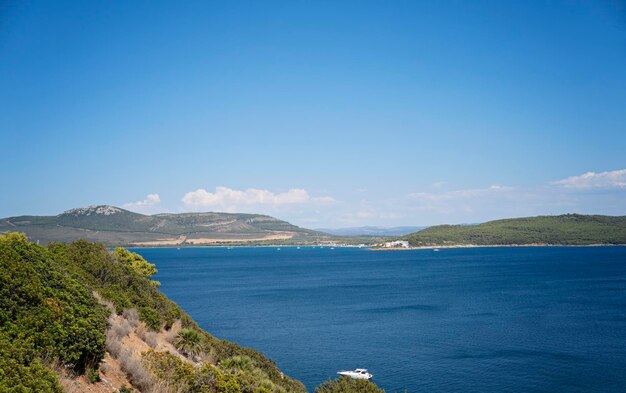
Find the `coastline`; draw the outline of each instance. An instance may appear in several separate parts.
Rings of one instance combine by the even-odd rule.
[[[467,244],[422,246],[402,247],[370,247],[367,249],[374,251],[404,251],[417,250],[440,249],[450,249],[473,248],[504,248],[508,247],[512,248],[527,247],[625,247],[626,244],[579,244],[575,245],[569,244],[559,244],[537,243],[530,243],[528,244],[499,244],[487,245]]]
[[[256,243],[244,244],[198,244],[190,245],[186,244],[182,245],[153,245],[147,246],[129,245],[121,246],[131,249],[146,249],[175,248],[179,249],[186,248],[224,248],[228,249],[237,248],[327,248],[360,248],[375,251],[402,251],[421,250],[444,249],[483,248],[510,248],[533,247],[626,247],[626,244],[582,244],[578,245],[564,244],[542,244],[538,243],[528,244],[512,244],[506,245],[500,244],[486,245],[468,244],[417,246],[405,248],[403,247],[377,247],[365,245],[335,244],[254,244]]]

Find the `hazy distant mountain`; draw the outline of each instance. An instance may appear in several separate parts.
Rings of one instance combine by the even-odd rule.
[[[22,216],[0,219],[0,232],[10,231],[25,232],[32,241],[49,242],[67,242],[79,239],[102,242],[109,244],[136,245],[157,245],[214,244],[254,242],[288,242],[295,241],[304,243],[331,238],[328,234],[318,232],[298,227],[287,222],[265,215],[253,214],[209,213],[192,213],[143,215],[113,206],[101,205],[72,209],[55,216]]]
[[[611,216],[567,214],[556,216],[544,216],[508,219],[491,221],[475,225],[443,225],[433,226],[405,237],[413,246],[473,245],[515,245],[538,244],[563,245],[618,244],[626,244],[626,216]]]
[[[427,228],[424,226],[410,226],[388,227],[366,226],[358,227],[334,228],[333,229],[327,228],[321,228],[315,230],[338,236],[402,236]]]

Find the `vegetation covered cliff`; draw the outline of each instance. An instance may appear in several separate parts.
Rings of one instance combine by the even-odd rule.
[[[518,245],[535,244],[568,245],[619,244],[626,244],[626,216],[615,217],[611,216],[569,214],[557,216],[544,216],[508,219],[491,221],[477,225],[442,225],[430,227],[404,237],[413,246],[477,245]]]
[[[158,290],[158,284],[148,278],[154,267],[139,256],[122,249],[110,252],[100,244],[78,241],[71,244],[54,244],[44,247],[29,242],[23,234],[10,233],[0,236],[0,392],[122,391],[127,392],[134,388],[143,392],[306,392],[302,384],[283,375],[273,362],[257,352],[214,337],[200,329],[187,314]]]

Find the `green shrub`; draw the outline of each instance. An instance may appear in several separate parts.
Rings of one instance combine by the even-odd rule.
[[[43,365],[39,358],[35,358],[31,351],[24,342],[17,341],[9,342],[4,338],[0,338],[0,392],[57,393],[62,393],[57,376],[54,372]]]
[[[92,368],[87,368],[86,372],[85,373],[90,383],[95,383],[100,381],[100,376],[97,370]]]
[[[96,366],[104,356],[105,331],[108,312],[96,302],[88,289],[69,274],[62,264],[57,263],[54,255],[45,248],[29,242],[24,234],[8,233],[0,236],[0,388],[21,386],[23,391],[59,391],[56,376],[41,364],[40,359],[56,360],[81,373],[87,368]]]
[[[159,331],[161,327],[162,323],[161,318],[159,314],[155,309],[148,306],[144,306],[139,308],[139,315],[141,320],[145,322],[148,327],[155,331]]]
[[[135,272],[144,277],[148,279],[158,272],[155,265],[146,261],[142,256],[136,253],[132,252],[120,247],[115,249],[114,254],[118,261],[127,265],[132,268]],[[150,283],[156,287],[161,286],[159,282],[150,280]]]
[[[328,380],[314,389],[316,393],[384,393],[384,391],[368,380],[362,379],[354,379],[346,377],[341,377],[334,380]]]
[[[194,356],[202,352],[203,344],[203,337],[200,332],[194,329],[182,329],[176,337],[174,342],[177,349],[187,356]]]
[[[164,382],[170,387],[175,388],[175,387],[188,386],[194,375],[195,369],[191,364],[183,361],[179,357],[168,352],[159,352],[151,350],[144,353],[142,357],[147,369],[159,379]]]

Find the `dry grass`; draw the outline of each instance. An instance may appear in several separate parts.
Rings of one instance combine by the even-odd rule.
[[[139,338],[152,348],[156,348],[158,342],[158,338],[157,333],[148,330],[146,325],[141,321],[136,329],[136,333]]]
[[[120,340],[114,335],[110,332],[107,333],[105,344],[106,348],[106,349],[111,355],[113,357],[117,359],[119,356],[122,350],[122,344]]]
[[[201,363],[211,364],[216,365],[217,363],[217,358],[212,347],[209,353],[205,352],[202,352],[197,356],[197,360]]]
[[[136,309],[134,308],[130,308],[132,309],[125,309],[122,314],[122,315],[129,323],[132,327],[136,328],[139,324],[140,318],[139,320],[139,315]]]
[[[176,320],[172,325],[170,329],[165,331],[164,336],[165,340],[173,344],[176,338],[182,329],[182,323],[180,320]]]
[[[155,332],[145,331],[140,337],[142,340],[152,348],[156,348],[157,347],[158,341],[157,335]]]
[[[125,319],[121,319],[120,323],[115,323],[111,324],[111,329],[117,337],[121,339],[122,338],[126,336],[131,332],[132,328],[130,323]]]
[[[114,367],[110,364],[106,362],[102,362],[99,367],[103,374],[108,375],[113,374],[115,370]]]
[[[141,360],[136,358],[129,349],[124,348],[121,351],[118,358],[121,368],[128,376],[134,387],[138,388],[140,391],[144,392],[153,391],[156,385],[150,372],[143,367]]]

